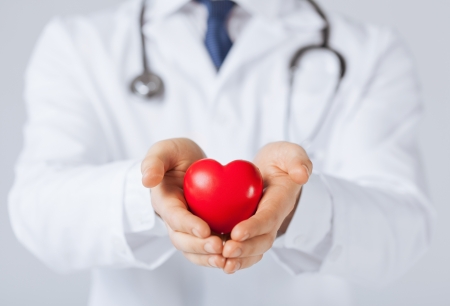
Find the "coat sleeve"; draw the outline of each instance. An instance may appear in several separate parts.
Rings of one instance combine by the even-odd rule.
[[[313,174],[310,180],[304,187],[297,210],[285,235],[274,245],[273,252],[277,260],[293,274],[311,271],[337,275],[349,280],[370,285],[380,285],[390,282],[405,273],[426,251],[431,239],[432,226],[435,213],[428,199],[417,143],[418,125],[422,112],[419,88],[411,57],[402,44],[389,30],[380,40],[379,53],[371,76],[356,102],[345,114],[339,126],[335,126],[333,141],[326,153],[322,172]]]
[[[139,160],[119,160],[111,155],[108,139],[92,104],[86,96],[81,83],[83,65],[76,53],[64,21],[55,18],[45,29],[37,44],[26,73],[25,88],[25,98],[28,116],[24,132],[24,147],[16,167],[16,178],[9,197],[9,212],[13,229],[20,242],[46,264],[56,270],[64,272],[95,267],[137,267],[153,269],[172,254],[174,250],[168,238],[164,225],[154,214],[150,201],[149,190],[144,188],[140,182]]]

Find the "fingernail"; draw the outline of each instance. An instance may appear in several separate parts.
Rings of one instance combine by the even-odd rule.
[[[244,237],[240,240],[243,241],[244,241],[249,238],[249,236],[251,235],[248,234],[244,235]]]
[[[306,172],[309,179],[310,175],[308,167],[305,165],[302,166],[306,169]]]
[[[208,262],[210,266],[217,268],[219,266],[217,266],[213,257],[209,257]]]
[[[231,254],[230,257],[239,257],[242,253],[242,249],[240,248],[235,249]]]
[[[241,266],[240,262],[236,262],[235,267],[232,273],[233,273],[239,270]]]
[[[195,227],[193,230],[192,228],[192,233],[197,237],[202,238],[199,232]]]
[[[204,250],[209,253],[213,253],[212,254],[216,253],[211,243],[206,243],[204,246]]]

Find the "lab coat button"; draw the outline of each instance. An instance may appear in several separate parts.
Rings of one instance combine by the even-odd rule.
[[[294,240],[294,244],[298,247],[302,247],[302,246],[304,243],[306,239],[305,235],[301,234],[297,236],[296,236]]]
[[[331,252],[329,256],[329,258],[331,261],[335,261],[341,256],[343,249],[344,248],[340,245],[338,245],[334,247],[334,248]]]

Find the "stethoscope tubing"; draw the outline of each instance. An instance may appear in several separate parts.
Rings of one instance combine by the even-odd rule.
[[[346,62],[341,53],[331,47],[329,43],[331,28],[330,23],[326,15],[317,3],[313,0],[307,0],[324,22],[325,25],[321,32],[322,38],[322,42],[319,44],[305,46],[296,51],[289,62],[288,71],[289,75],[288,80],[289,83],[287,97],[287,103],[284,121],[284,129],[283,133],[284,139],[288,141],[291,139],[289,131],[290,127],[292,103],[294,90],[295,77],[300,65],[301,60],[306,53],[316,50],[326,50],[333,53],[338,58],[340,71],[338,80],[333,94],[328,100],[325,111],[322,114],[317,125],[307,138],[301,143],[310,143],[316,138],[324,124],[331,108],[331,105],[340,87],[342,80],[346,73]],[[164,83],[162,79],[150,69],[147,57],[147,50],[145,41],[144,26],[146,6],[146,0],[143,0],[140,12],[139,23],[142,57],[142,65],[143,69],[142,73],[135,78],[130,85],[130,90],[135,94],[145,99],[150,100],[162,95],[164,88]]]
[[[313,0],[307,0],[312,6],[316,12],[322,19],[324,21],[325,25],[321,32],[322,38],[321,44],[311,45],[303,47],[296,51],[289,62],[289,76],[288,81],[289,83],[287,97],[287,103],[284,122],[284,138],[287,142],[291,139],[290,132],[291,113],[295,78],[297,71],[299,68],[299,63],[306,53],[316,50],[325,50],[333,53],[338,58],[340,72],[338,78],[339,78],[332,95],[328,99],[325,109],[320,118],[313,131],[309,134],[307,138],[303,140],[300,145],[309,146],[317,136],[324,125],[326,119],[330,111],[332,103],[340,87],[342,80],[346,73],[346,61],[342,54],[330,46],[329,42],[331,30],[331,25],[326,15],[317,3]]]
[[[155,73],[150,69],[147,57],[147,50],[145,40],[144,27],[146,7],[146,0],[143,0],[142,2],[139,19],[139,23],[141,46],[141,53],[142,64],[143,70],[141,74],[134,78],[130,85],[130,91],[141,98],[149,100],[158,97],[162,95],[164,91],[164,83],[162,79]]]

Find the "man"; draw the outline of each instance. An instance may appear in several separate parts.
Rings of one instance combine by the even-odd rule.
[[[18,238],[30,251],[55,270],[66,272],[92,268],[93,279],[89,305],[350,305],[348,282],[383,284],[398,278],[425,252],[429,244],[433,212],[427,197],[415,140],[421,106],[415,74],[409,55],[390,30],[354,22],[334,14],[328,14],[331,25],[331,44],[346,60],[347,70],[337,92],[339,73],[337,58],[325,50],[312,51],[299,63],[291,89],[289,85],[289,61],[299,48],[320,44],[325,22],[308,0],[241,0],[218,7],[217,1],[147,0],[143,29],[150,68],[164,80],[164,94],[148,102],[130,93],[128,83],[141,72],[139,27],[140,1],[132,0],[114,9],[86,16],[54,19],[46,28],[38,43],[27,72],[25,95],[29,117],[25,131],[25,146],[18,163],[16,181],[10,197],[10,211],[13,228]],[[266,188],[255,216],[235,226],[226,244],[212,234],[206,223],[187,210],[181,182],[188,166],[205,155],[225,163],[235,159],[250,159],[261,169]]]

